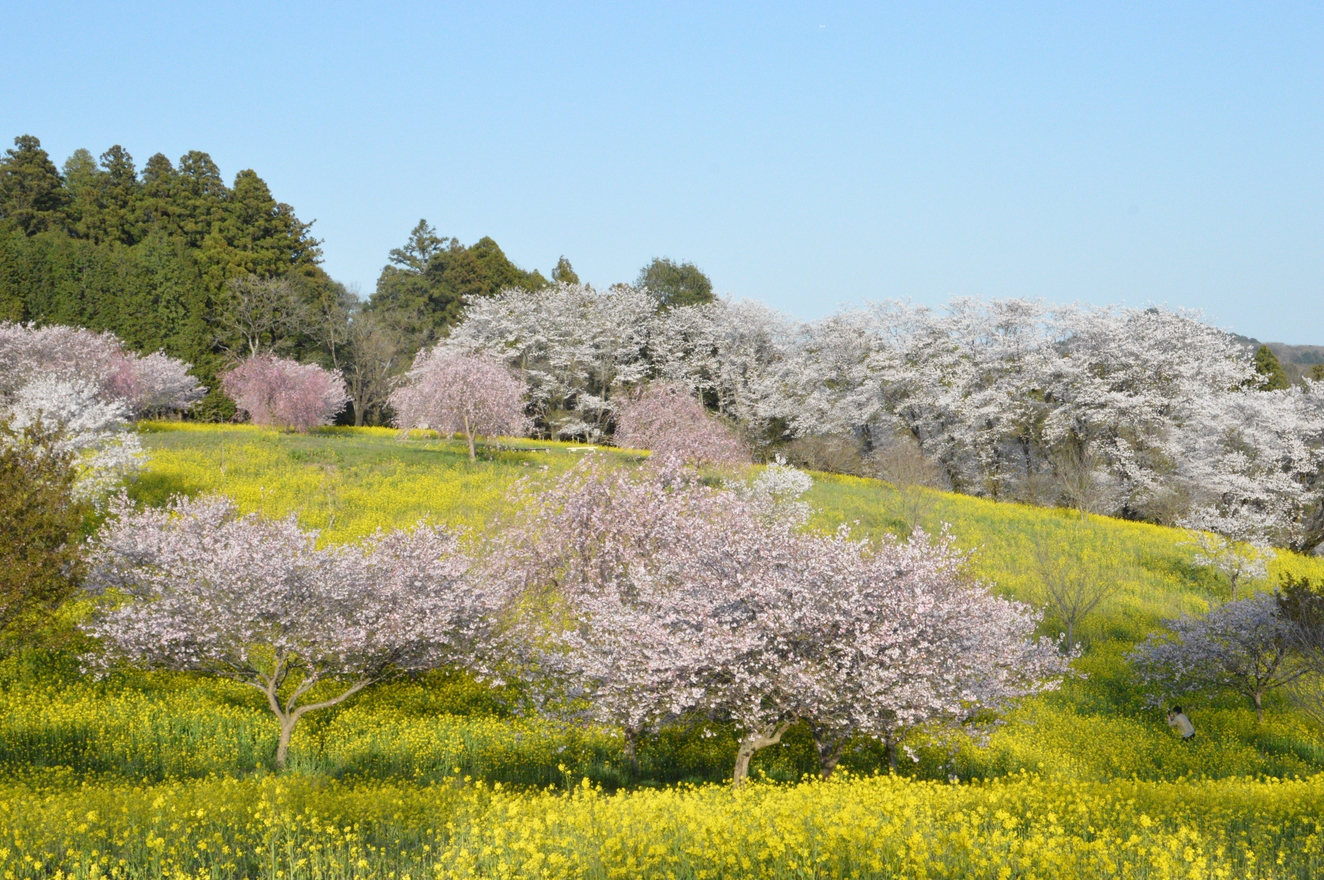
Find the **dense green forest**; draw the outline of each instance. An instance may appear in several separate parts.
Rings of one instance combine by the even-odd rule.
[[[0,320],[72,325],[113,332],[141,353],[159,350],[188,362],[211,392],[191,415],[211,420],[231,417],[234,405],[216,389],[216,375],[230,359],[264,350],[342,370],[354,405],[342,417],[357,424],[382,423],[389,381],[407,367],[417,350],[438,340],[459,317],[465,298],[491,295],[510,287],[535,290],[553,283],[579,283],[577,274],[564,256],[548,277],[516,267],[489,236],[467,246],[420,221],[403,246],[391,252],[371,297],[362,302],[321,268],[321,243],[291,206],[277,200],[261,177],[250,168],[237,173],[229,186],[208,153],[191,150],[174,163],[158,152],[139,171],[131,154],[115,145],[96,158],[80,148],[59,168],[35,136],[23,135],[0,159]],[[694,266],[656,259],[644,272],[663,270],[656,282],[675,284],[685,302],[711,295],[711,284]]]

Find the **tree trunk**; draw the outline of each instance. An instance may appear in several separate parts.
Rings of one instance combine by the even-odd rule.
[[[889,770],[894,776],[897,770],[897,761],[896,757],[897,749],[897,744],[895,736],[890,733],[884,737],[885,754],[888,762]]]
[[[791,725],[790,722],[783,722],[769,729],[752,734],[742,741],[737,754],[733,777],[733,788],[740,788],[747,779],[749,766],[751,760],[756,751],[769,746],[778,744],[782,736]]]
[[[1256,691],[1253,695],[1253,699],[1257,717],[1257,722],[1263,723],[1262,691]]]
[[[830,778],[844,753],[847,737],[839,735],[835,736],[824,729],[814,726],[812,731],[818,758],[821,778],[825,780]]]
[[[638,764],[637,745],[639,733],[638,731],[627,728],[624,731],[624,754],[630,770],[632,774],[637,775],[638,771]]]
[[[284,770],[286,763],[293,729],[297,720],[297,715],[280,717],[280,732],[275,760],[277,770]]]

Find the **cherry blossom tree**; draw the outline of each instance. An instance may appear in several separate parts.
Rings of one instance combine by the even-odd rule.
[[[732,465],[749,462],[749,453],[728,427],[709,414],[689,389],[677,383],[655,382],[631,396],[618,410],[614,441],[619,446],[648,449],[659,458],[674,457],[690,465]]]
[[[809,571],[821,581],[809,589],[826,593],[838,607],[827,611],[831,640],[823,644],[817,701],[810,720],[824,778],[830,776],[852,737],[864,735],[883,742],[894,770],[898,737],[907,729],[924,723],[963,724],[981,712],[1003,710],[1018,699],[1056,688],[1068,670],[1068,662],[1048,640],[1034,637],[1039,618],[1028,605],[994,596],[989,587],[966,574],[968,555],[957,551],[948,535],[934,541],[918,530],[906,544],[891,538],[876,544],[850,540],[844,531],[832,539],[814,539],[816,563]]]
[[[546,491],[527,484],[482,576],[546,612],[524,614],[519,635],[525,675],[553,710],[623,727],[630,759],[641,733],[693,712],[732,722],[741,736],[732,781],[741,785],[758,750],[777,744],[792,724],[809,720],[820,737],[824,774],[830,774],[851,735],[892,735],[905,726],[941,717],[958,719],[1046,686],[1065,666],[1052,647],[1028,639],[1036,621],[1027,608],[997,598],[957,575],[961,560],[948,544],[932,545],[920,534],[908,545],[855,543],[844,533],[826,537],[800,532],[794,517],[770,516],[766,508],[736,490],[707,487],[678,465],[630,473],[590,458]]]
[[[475,441],[477,437],[520,436],[528,432],[529,422],[524,413],[524,385],[509,369],[491,357],[465,354],[439,346],[419,354],[402,384],[389,398],[396,413],[396,425],[402,429],[429,428],[445,435],[460,433],[466,438],[470,460],[476,461]]]
[[[1242,582],[1264,580],[1268,575],[1268,565],[1275,555],[1264,536],[1262,518],[1244,510],[1232,515],[1223,514],[1216,510],[1204,508],[1183,522],[1191,531],[1191,543],[1199,550],[1193,559],[1196,565],[1215,569],[1229,578],[1232,601],[1237,601],[1239,586]]]
[[[529,402],[541,429],[553,435],[596,442],[604,436],[614,416],[617,396],[649,376],[649,340],[656,318],[656,299],[645,291],[621,285],[602,292],[579,284],[561,284],[536,291],[509,289],[493,297],[477,297],[467,304],[465,318],[440,345],[466,354],[487,353],[519,371],[527,383]]]
[[[20,388],[36,378],[53,378],[94,387],[98,398],[106,402],[121,401],[132,418],[187,409],[204,396],[205,390],[188,372],[189,365],[159,352],[142,357],[132,352],[113,334],[57,325],[43,327],[5,322],[0,325],[0,403],[11,401]]]
[[[703,649],[699,635],[707,619],[707,608],[682,574],[680,554],[697,555],[714,540],[714,531],[691,535],[696,526],[710,522],[719,511],[716,492],[692,481],[671,462],[669,471],[653,467],[638,475],[613,467],[598,455],[591,455],[549,487],[533,481],[519,485],[506,509],[510,512],[488,543],[478,577],[527,602],[550,609],[549,614],[527,613],[516,618],[509,633],[513,673],[523,678],[542,712],[619,726],[624,732],[627,759],[633,764],[639,736],[696,708],[703,693],[694,680]]]
[[[222,388],[254,424],[300,431],[308,431],[320,425],[330,424],[348,402],[345,384],[339,371],[331,371],[314,364],[304,364],[270,355],[256,355],[245,360],[220,376]]]
[[[1164,630],[1155,633],[1127,656],[1142,681],[1168,694],[1229,689],[1249,698],[1253,703],[1258,720],[1263,721],[1263,697],[1273,690],[1296,681],[1309,670],[1294,650],[1292,622],[1280,613],[1278,598],[1268,593],[1222,605],[1203,616],[1186,616],[1165,622]]]
[[[18,390],[8,411],[9,426],[21,435],[41,436],[54,454],[71,460],[77,475],[72,489],[75,499],[96,504],[141,468],[144,457],[137,435],[130,430],[128,405],[122,400],[106,400],[96,386],[79,379],[67,380],[48,376],[33,380]]]
[[[134,418],[150,417],[187,410],[205,395],[206,391],[189,372],[190,365],[158,351],[145,356],[126,356],[112,375],[109,385],[110,396],[125,400]]]
[[[421,524],[410,532],[379,533],[360,546],[317,548],[317,533],[300,530],[293,517],[273,521],[254,514],[241,517],[226,498],[180,499],[165,509],[134,510],[122,498],[92,544],[88,585],[94,592],[114,591],[84,628],[103,648],[89,660],[100,666],[120,661],[145,668],[201,671],[233,679],[260,690],[280,725],[275,765],[285,764],[292,733],[302,715],[338,704],[366,687],[401,673],[447,665],[480,665],[499,611],[499,599],[466,576],[469,564],[450,531]]]
[[[1251,355],[1236,339],[1192,313],[1162,309],[1056,307],[1037,301],[954,299],[940,312],[900,302],[879,303],[800,325],[755,304],[721,301],[657,312],[640,291],[563,286],[544,292],[511,291],[475,302],[445,345],[494,353],[528,376],[531,408],[541,430],[597,441],[607,433],[626,391],[651,378],[688,387],[741,427],[745,436],[769,439],[839,436],[866,451],[889,448],[900,434],[940,470],[939,483],[961,492],[1175,524],[1194,515],[1212,521],[1208,529],[1238,541],[1260,540],[1229,531],[1245,510],[1258,517],[1266,542],[1310,552],[1324,541],[1324,387],[1261,390]]]
[[[751,480],[725,480],[722,486],[748,505],[755,516],[765,521],[796,528],[807,523],[812,513],[812,507],[801,498],[812,488],[813,478],[807,473],[789,464],[779,455],[770,463],[759,469]]]

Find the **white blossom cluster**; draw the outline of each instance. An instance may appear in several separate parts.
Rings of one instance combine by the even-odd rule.
[[[115,335],[64,326],[39,327],[5,322],[0,323],[0,417],[20,436],[30,428],[48,432],[59,451],[71,453],[79,472],[74,492],[81,498],[97,502],[139,469],[143,458],[140,444],[130,428],[131,419],[188,408],[206,392],[188,372],[189,365],[158,352],[144,357],[131,352]]]
[[[911,438],[957,491],[1172,523],[1188,520],[1240,540],[1312,549],[1323,540],[1324,391],[1310,386],[1264,392],[1249,353],[1231,336],[1188,313],[1161,309],[1054,307],[1030,300],[953,300],[944,312],[888,301],[800,325],[756,304],[721,301],[660,311],[647,292],[621,286],[605,291],[563,284],[546,292],[511,291],[471,303],[465,319],[442,345],[495,353],[527,374],[536,417],[555,434],[601,439],[630,389],[658,379],[692,388],[753,436],[767,439],[828,434],[854,437],[864,449],[885,447],[899,435]]]

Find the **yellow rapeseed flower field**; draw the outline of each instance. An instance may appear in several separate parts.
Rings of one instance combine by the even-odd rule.
[[[754,759],[756,783],[737,793],[725,786],[736,743],[729,727],[696,721],[643,738],[636,769],[624,760],[619,731],[560,724],[521,714],[520,693],[443,671],[370,689],[337,709],[308,716],[296,732],[287,773],[272,773],[276,726],[256,689],[205,677],[120,670],[98,680],[79,669],[77,636],[65,632],[63,647],[22,651],[0,662],[0,877],[412,878],[797,878],[1324,877],[1320,819],[1324,811],[1324,736],[1281,697],[1270,699],[1264,724],[1236,697],[1209,695],[1187,706],[1201,734],[1192,744],[1178,741],[1133,681],[1123,655],[1164,618],[1227,599],[1227,584],[1193,563],[1194,550],[1178,530],[935,492],[925,528],[949,528],[979,573],[1005,594],[1036,601],[1035,546],[1045,546],[1117,588],[1084,626],[1080,676],[1010,712],[984,742],[910,735],[897,775],[888,774],[877,745],[857,742],[832,782],[813,780],[813,745],[802,727]],[[574,445],[508,440],[472,465],[459,442],[380,429],[327,429],[302,436],[238,426],[157,423],[142,430],[151,460],[130,491],[141,502],[158,505],[175,493],[225,492],[244,509],[296,517],[328,542],[355,541],[379,528],[407,527],[424,518],[463,527],[476,539],[517,480],[559,474],[586,452]],[[902,521],[896,492],[876,481],[816,474],[812,528],[850,523],[859,536],[898,530]],[[1324,577],[1321,561],[1280,553],[1271,572]],[[1055,636],[1060,622],[1048,618],[1042,632]],[[627,468],[641,456],[616,453]]]
[[[585,782],[566,791],[520,792],[463,780],[421,786],[395,782],[344,784],[296,774],[254,779],[217,778],[152,785],[74,781],[49,774],[0,786],[0,877],[320,878],[842,878],[1313,878],[1324,869],[1320,812],[1324,804],[1324,780],[1231,779],[1212,781],[1080,783],[1051,784],[1030,774],[962,785],[879,776],[781,786],[755,784],[737,792],[715,785],[607,793]]]

